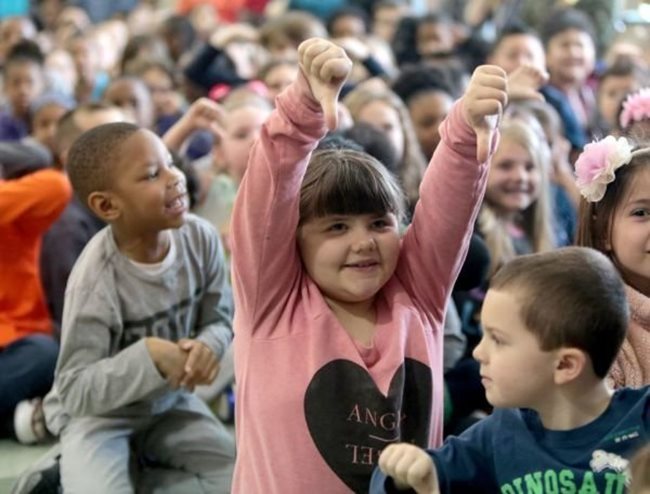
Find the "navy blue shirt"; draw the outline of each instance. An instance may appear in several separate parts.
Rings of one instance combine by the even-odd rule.
[[[616,392],[607,410],[599,417],[587,425],[568,431],[551,431],[543,427],[536,412],[522,409],[497,409],[492,415],[478,423],[458,437],[450,437],[441,448],[429,452],[437,468],[441,493],[490,493],[513,494],[582,493],[621,494],[625,493],[626,472],[629,458],[640,448],[650,441],[650,386],[640,389],[623,389]],[[370,494],[398,492],[391,479],[387,479],[377,467],[372,475]]]

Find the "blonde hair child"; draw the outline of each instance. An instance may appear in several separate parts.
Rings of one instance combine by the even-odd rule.
[[[500,125],[501,138],[492,161],[484,202],[479,216],[478,227],[487,244],[491,258],[489,274],[493,275],[502,265],[520,254],[549,250],[554,247],[548,179],[549,180],[550,151],[540,130],[535,130],[531,123],[517,118],[507,118]]]

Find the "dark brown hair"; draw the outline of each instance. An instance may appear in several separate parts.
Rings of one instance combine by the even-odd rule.
[[[366,153],[348,149],[329,149],[314,152],[303,180],[300,192],[300,225],[314,218],[330,215],[383,214],[394,213],[401,223],[405,209],[404,195],[396,180],[381,163]]]
[[[568,247],[549,252],[520,256],[506,264],[491,280],[490,289],[507,291],[516,295],[520,305],[520,315],[527,328],[537,337],[542,350],[548,351],[564,347],[578,348],[586,353],[590,358],[594,372],[599,378],[604,378],[609,370],[624,339],[628,323],[628,306],[624,286],[618,271],[608,258],[595,250],[582,247]]]

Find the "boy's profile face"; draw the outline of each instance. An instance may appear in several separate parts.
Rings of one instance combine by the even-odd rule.
[[[120,213],[118,220],[129,232],[140,234],[147,232],[156,232],[171,228],[178,228],[183,225],[189,208],[189,199],[187,193],[185,178],[181,171],[173,166],[171,156],[160,139],[150,131],[141,129],[130,136],[121,144],[116,161],[111,168],[112,182],[110,192]]]
[[[20,114],[24,114],[28,112],[30,105],[41,92],[43,88],[43,75],[41,67],[34,62],[30,61],[12,62],[5,70],[5,92],[8,100],[15,113]]]
[[[504,69],[508,74],[523,65],[529,65],[544,70],[546,65],[544,50],[541,41],[537,38],[528,34],[517,34],[508,36],[503,38],[494,52],[490,57],[489,63],[497,65]]]
[[[474,349],[473,356],[480,364],[480,372],[487,399],[494,407],[524,407],[539,411],[543,406],[546,394],[554,385],[555,351],[541,351],[538,339],[526,326],[521,317],[521,306],[515,295],[507,290],[501,291],[490,289],[487,294],[482,307],[481,319],[483,330],[483,336],[478,346]]]
[[[583,84],[594,68],[595,62],[595,49],[593,41],[588,33],[575,29],[569,29],[557,34],[549,40],[546,55],[546,62],[551,78],[565,84],[572,84],[576,85]]]

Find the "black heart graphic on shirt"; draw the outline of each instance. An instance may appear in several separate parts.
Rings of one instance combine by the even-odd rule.
[[[335,360],[322,367],[314,376],[307,389],[305,397],[305,415],[311,437],[324,460],[343,482],[355,492],[367,494],[372,471],[377,462],[381,450],[389,444],[396,441],[409,442],[426,448],[431,418],[432,377],[430,367],[412,359],[406,359],[393,376],[387,397],[381,393],[366,370],[360,366],[348,360]]]

